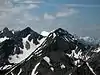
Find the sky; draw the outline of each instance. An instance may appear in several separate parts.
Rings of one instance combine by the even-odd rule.
[[[62,28],[73,34],[75,34],[79,36],[88,36],[93,37],[100,38],[100,0],[0,0],[0,29],[1,31],[4,27],[8,27],[9,29],[20,30],[26,28],[26,27],[30,27],[35,31],[39,33],[42,31],[47,31],[49,32],[53,30],[58,28]]]

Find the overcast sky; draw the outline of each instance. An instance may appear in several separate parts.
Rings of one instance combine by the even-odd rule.
[[[81,36],[88,36],[100,38],[100,0],[0,0],[0,30],[4,28],[4,27],[8,27],[8,28],[17,30],[22,29],[28,26],[29,26],[34,30],[38,32],[45,31],[50,31],[56,29],[60,27],[65,29],[71,33]]]

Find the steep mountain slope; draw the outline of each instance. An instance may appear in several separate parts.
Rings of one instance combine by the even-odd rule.
[[[21,31],[16,31],[13,33],[7,28],[4,28],[3,32],[0,34],[1,36],[0,51],[0,70],[3,70],[7,68],[8,67],[10,67],[15,64],[20,62],[29,56],[38,46],[42,43],[45,38],[41,35],[32,30],[32,29],[28,27],[23,30]],[[9,35],[8,37],[8,35],[9,32],[11,32],[12,34],[11,38]],[[8,39],[3,39],[5,37]],[[5,33],[6,31],[6,35]]]
[[[93,46],[89,45],[87,45],[79,41],[80,40],[76,38],[72,35],[66,31],[60,28],[50,33],[45,40],[41,43],[34,49],[34,47],[32,44],[32,52],[29,53],[28,56],[19,62],[16,62],[16,65],[15,62],[15,55],[10,55],[11,59],[8,61],[12,62],[10,67],[7,68],[6,65],[4,68],[6,69],[1,69],[0,71],[0,75],[99,75],[100,67],[99,68],[100,60],[100,48],[98,47],[94,48]],[[29,33],[28,32],[27,37],[23,35],[23,32],[22,35],[20,34],[24,41],[30,37]],[[22,42],[24,47],[24,48],[20,50],[24,51],[25,50],[25,46],[24,42]],[[11,43],[11,45],[6,47],[6,48],[10,48],[10,46],[13,46],[13,43]],[[36,35],[33,35],[32,38],[35,39],[36,38],[33,38]],[[30,31],[30,28],[28,28],[29,30],[27,31]],[[11,40],[8,41],[12,41],[12,38]],[[20,61],[17,59],[16,59],[16,60]],[[1,48],[3,48],[2,46]],[[12,52],[11,50],[10,52]],[[20,54],[19,55],[20,57]]]

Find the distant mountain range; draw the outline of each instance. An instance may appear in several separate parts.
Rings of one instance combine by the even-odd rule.
[[[77,37],[71,34],[67,31],[61,28],[59,28],[49,33],[45,32],[41,34],[44,34],[42,35],[34,31],[29,27],[26,28],[20,31],[9,30],[6,26],[1,32],[0,30],[0,75],[99,75],[100,73],[100,49],[99,40],[93,38],[87,37]],[[45,34],[47,35],[44,35]]]

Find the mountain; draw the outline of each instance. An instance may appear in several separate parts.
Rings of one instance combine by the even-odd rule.
[[[45,38],[41,35],[35,32],[30,28],[29,27],[25,29],[16,33],[16,38],[14,33],[13,38],[3,41],[0,45],[0,53],[2,60],[6,59],[6,61],[5,61],[4,60],[2,65],[1,63],[0,71],[0,75],[99,75],[100,73],[100,66],[99,68],[100,62],[100,46],[94,47],[90,45],[84,44],[84,42],[81,42],[79,39],[72,35],[67,31],[61,28],[59,28],[52,32],[46,37]],[[23,47],[22,49],[21,46],[17,44],[16,44],[16,40],[21,38],[22,40],[23,41],[18,41],[22,43]],[[18,54],[14,51],[16,51],[16,45],[18,46],[22,52],[19,52]],[[31,35],[31,43],[29,38]],[[38,42],[39,42],[39,44],[35,42],[34,41],[34,40]],[[27,47],[26,49],[26,45],[27,43]],[[7,59],[7,57],[8,58],[8,62]],[[4,64],[5,62],[6,62],[6,64]],[[40,42],[41,41],[43,42]],[[9,50],[11,51],[8,51]]]
[[[12,31],[11,31],[6,27],[1,31],[0,36],[0,38],[6,37],[10,37],[9,38],[13,37],[13,35]]]
[[[29,56],[42,42],[45,38],[41,35],[34,31],[29,27],[26,28],[20,31],[14,31],[14,35],[8,28],[4,28],[1,34],[0,35],[1,36],[0,41],[1,39],[0,48],[0,70],[4,70],[7,65],[9,65],[8,67],[20,62]],[[9,36],[9,33],[12,33],[12,36]]]

